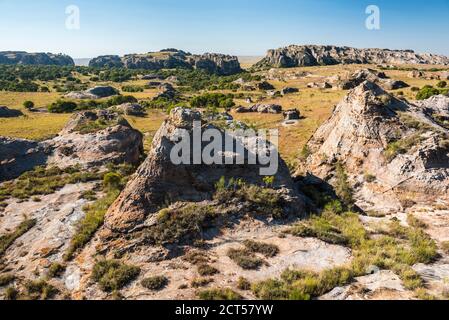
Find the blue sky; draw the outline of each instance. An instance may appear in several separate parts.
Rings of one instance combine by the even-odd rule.
[[[293,44],[330,44],[360,47],[376,47],[398,49],[413,49],[419,52],[429,52],[449,55],[449,0],[406,1],[380,0],[161,0],[0,0],[0,51],[7,50],[43,51],[68,54],[76,58],[92,57],[103,54],[119,54],[148,52],[170,47],[174,47],[195,53],[216,52],[240,55],[264,55],[267,49]],[[365,28],[365,8],[372,3],[381,9],[381,29],[372,31]],[[80,30],[69,30],[65,29],[66,7],[73,4],[80,8]]]

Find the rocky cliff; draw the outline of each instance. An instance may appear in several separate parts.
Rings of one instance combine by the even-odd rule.
[[[396,98],[389,94],[376,84],[366,81],[350,92],[335,109],[331,118],[320,127],[308,143],[308,151],[310,155],[305,162],[302,172],[308,171],[332,183],[337,183],[336,166],[342,167],[354,192],[354,197],[360,207],[366,210],[389,211],[401,210],[411,202],[434,203],[435,199],[447,197],[449,188],[449,130],[443,119],[449,104],[442,101],[445,97],[433,98],[429,101],[418,106]]]
[[[167,49],[159,52],[152,52],[145,54],[130,54],[122,57],[116,56],[101,56],[91,60],[89,66],[94,67],[123,67],[131,69],[138,69],[155,70],[181,68],[203,70],[210,73],[221,75],[231,75],[242,71],[241,70],[237,57],[220,54],[211,54],[207,53],[202,55],[194,55],[180,50],[172,49]]]
[[[4,64],[13,65],[17,64],[20,65],[46,65],[69,66],[74,66],[75,64],[72,58],[69,56],[61,54],[43,53],[31,53],[20,51],[6,51],[4,52],[0,52],[0,64]]]
[[[255,65],[257,67],[291,67],[312,66],[325,65],[348,64],[424,64],[449,65],[449,58],[445,56],[430,54],[418,54],[413,51],[409,50],[369,49],[360,49],[347,47],[309,45],[292,45],[286,47],[268,51],[267,56]]]

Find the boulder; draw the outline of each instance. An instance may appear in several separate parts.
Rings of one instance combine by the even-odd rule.
[[[295,93],[299,92],[299,89],[291,87],[287,87],[283,88],[280,92],[282,95],[292,94],[290,93]]]
[[[20,110],[10,109],[8,107],[4,106],[0,106],[0,118],[9,118],[23,116],[23,114]]]
[[[283,112],[284,119],[285,121],[298,120],[300,119],[300,111],[297,109],[291,109]]]
[[[267,81],[263,81],[258,83],[257,84],[257,88],[260,90],[265,90],[265,91],[269,90],[273,90],[276,88],[268,82]]]
[[[410,104],[391,95],[374,83],[366,81],[350,92],[336,107],[331,118],[319,128],[308,143],[311,156],[300,167],[300,172],[307,171],[331,183],[335,182],[335,164],[341,163],[356,197],[357,205],[366,210],[390,211],[401,210],[404,198],[408,194],[413,193],[413,201],[431,204],[438,197],[447,196],[449,189],[449,146],[445,141],[449,130],[435,122],[426,109]],[[366,182],[364,176],[368,173],[375,177],[375,182]]]
[[[425,73],[421,71],[415,70],[408,73],[408,75],[409,78],[423,78],[425,77]]]
[[[110,109],[126,115],[135,116],[144,116],[145,114],[145,110],[140,104],[134,103],[127,103],[111,107]]]
[[[140,132],[132,128],[130,124],[118,114],[109,110],[100,110],[96,111],[86,111],[75,114],[56,138],[42,142],[45,145],[53,150],[51,157],[48,158],[48,163],[54,164],[60,167],[64,167],[79,164],[90,167],[104,165],[110,163],[120,163],[125,162],[134,164],[138,163],[143,152],[143,137]]]
[[[169,83],[163,83],[165,84],[161,84],[158,89],[159,91],[155,97],[153,97],[153,100],[158,100],[156,99],[162,98],[170,100],[172,100],[176,98],[178,94],[177,90]]]
[[[403,81],[399,80],[387,80],[383,82],[382,83],[382,87],[386,90],[395,90],[409,87],[409,85]]]
[[[356,72],[347,78],[341,81],[338,87],[343,90],[347,90],[352,89],[358,86],[365,81],[369,81],[377,84],[381,86],[386,90],[394,90],[408,87],[409,85],[402,81],[389,79],[386,77],[385,73],[381,72],[371,69],[363,69]]]
[[[200,113],[189,109],[175,108],[156,134],[148,157],[138,170],[114,204],[110,208],[106,214],[105,227],[101,235],[103,239],[121,237],[124,233],[131,234],[139,230],[139,226],[150,226],[157,222],[157,214],[161,208],[171,204],[188,202],[199,203],[203,201],[210,201],[215,191],[215,185],[223,176],[226,180],[233,179],[241,179],[249,184],[262,185],[263,176],[259,175],[260,164],[250,165],[247,160],[247,152],[245,152],[245,164],[215,164],[211,165],[201,164],[174,164],[171,160],[171,152],[179,138],[180,130],[191,136],[193,131],[193,121],[203,121]],[[285,200],[285,204],[282,209],[291,213],[302,213],[303,204],[301,196],[295,189],[287,167],[283,160],[279,158],[279,169],[275,177],[273,186]],[[225,133],[220,129],[203,122],[202,129],[217,129],[224,137]],[[231,151],[227,151],[221,155],[226,158],[233,159],[236,155]],[[245,214],[245,206],[236,205],[240,208],[238,214]],[[236,138],[237,143],[244,143]]]
[[[86,92],[85,93],[89,95],[89,94],[95,96],[99,98],[103,98],[108,97],[119,94],[119,92],[114,87],[108,86],[99,86],[86,90]]]

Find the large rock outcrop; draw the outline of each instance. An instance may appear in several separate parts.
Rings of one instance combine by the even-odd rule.
[[[87,111],[75,114],[58,136],[52,139],[38,142],[28,140],[7,138],[0,137],[0,181],[12,179],[17,177],[24,172],[32,169],[36,166],[47,165],[53,165],[63,168],[70,166],[79,165],[86,167],[101,166],[110,163],[121,163],[126,162],[134,164],[138,163],[143,153],[143,135],[138,131],[133,129],[127,121],[114,112],[101,110],[96,112]]]
[[[350,75],[344,79],[337,80],[337,86],[339,89],[346,90],[352,89],[358,86],[365,81],[369,81],[377,84],[386,90],[394,90],[409,87],[409,85],[403,81],[390,79],[383,72],[379,72],[375,70],[371,69],[361,69]]]
[[[17,65],[46,65],[69,66],[74,66],[75,64],[73,59],[69,56],[61,54],[43,53],[30,53],[22,51],[5,51],[0,53],[0,64]]]
[[[327,46],[313,45],[293,45],[273,50],[269,50],[265,58],[256,64],[255,67],[291,67],[312,66],[325,65],[348,64],[424,64],[449,65],[449,58],[445,56],[430,54],[418,54],[411,50],[367,49],[360,49],[348,47]]]
[[[335,182],[336,174],[335,167],[339,163],[347,173],[350,185],[354,188],[357,204],[364,209],[385,211],[401,209],[408,200],[432,203],[436,197],[447,197],[449,188],[449,131],[431,116],[427,108],[420,107],[395,98],[373,83],[367,81],[351,91],[335,109],[330,119],[320,127],[308,143],[309,156],[300,171],[308,171],[327,181]]]
[[[169,157],[182,129],[192,137],[193,122],[202,120],[200,112],[177,108],[172,111],[170,116],[163,124],[154,138],[152,149],[144,163],[140,167],[119,197],[109,210],[106,217],[106,238],[114,234],[119,235],[130,232],[137,227],[147,224],[146,220],[152,221],[160,209],[170,203],[185,202],[199,202],[211,200],[215,190],[215,184],[224,176],[227,180],[240,178],[248,184],[264,185],[263,178],[258,170],[263,166],[259,164],[252,165],[248,163],[249,152],[245,144],[239,138],[233,137],[235,143],[243,143],[245,152],[245,164],[224,164],[220,165],[192,164],[174,164]],[[273,186],[285,200],[285,205],[283,209],[287,213],[302,214],[304,204],[295,188],[287,167],[283,160],[279,158],[279,169],[275,177]],[[228,159],[234,159],[235,153],[226,151],[221,156]],[[215,128],[212,124],[202,122],[202,129]],[[225,133],[219,128],[224,141]],[[205,145],[201,145],[203,151]]]
[[[159,52],[151,52],[144,54],[130,54],[122,57],[114,56],[102,56],[92,59],[89,66],[98,68],[113,67],[122,67],[130,69],[140,69],[151,70],[172,69],[179,68],[203,70],[209,73],[221,75],[230,75],[238,73],[242,71],[237,57],[228,55],[207,53],[202,55],[195,55],[181,50],[171,49],[166,49]]]

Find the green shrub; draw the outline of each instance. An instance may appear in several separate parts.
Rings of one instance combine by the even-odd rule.
[[[17,298],[19,295],[19,294],[18,290],[13,287],[8,287],[5,291],[5,300],[17,300]]]
[[[142,92],[144,91],[144,87],[140,86],[133,86],[129,85],[127,86],[122,86],[122,91],[127,92],[133,93],[138,92]]]
[[[148,228],[145,232],[145,236],[148,241],[159,244],[170,243],[176,243],[191,242],[197,239],[201,238],[204,229],[212,226],[214,221],[219,215],[216,211],[215,207],[210,205],[192,204],[188,204],[181,208],[165,209],[161,210],[158,214],[158,223],[155,225]]]
[[[137,278],[140,273],[140,268],[135,266],[126,265],[117,260],[103,260],[95,263],[92,273],[92,279],[99,284],[100,287],[103,291],[108,292],[119,290],[125,286],[129,283]]]
[[[23,104],[24,107],[28,110],[29,110],[33,109],[35,105],[34,106],[34,102],[30,101],[25,101]]]
[[[200,276],[212,276],[219,273],[219,270],[212,266],[206,264],[202,264],[197,267],[198,272]]]
[[[439,81],[436,86],[439,88],[445,88],[447,86],[447,82],[445,81]]]
[[[265,262],[261,259],[254,255],[253,253],[246,249],[229,249],[227,253],[228,257],[244,270],[256,270],[260,268],[261,266],[265,264]]]
[[[191,281],[191,286],[194,288],[204,287],[208,285],[214,281],[213,279],[209,278],[196,278]]]
[[[243,244],[250,252],[263,254],[265,257],[270,258],[275,256],[278,255],[279,251],[279,247],[275,245],[252,241],[253,240],[245,240]]]
[[[51,113],[70,113],[76,110],[78,106],[75,102],[60,100],[58,100],[50,105],[49,107],[48,105],[48,111]]]
[[[121,189],[122,177],[120,174],[114,172],[110,172],[106,174],[105,174],[103,178],[103,186],[107,189]]]
[[[60,277],[65,271],[66,267],[63,265],[59,263],[55,262],[50,265],[48,272],[48,276],[51,278]]]
[[[146,278],[141,281],[141,285],[145,288],[149,289],[150,290],[157,291],[161,290],[167,286],[169,282],[168,278],[164,276],[156,276],[152,277]]]
[[[335,185],[335,191],[338,197],[342,200],[344,204],[348,206],[352,206],[354,203],[353,195],[353,191],[348,181],[348,177],[342,164],[341,163],[337,163],[335,171],[335,176],[336,180]]]
[[[11,233],[5,235],[1,235],[0,238],[0,257],[5,253],[8,248],[12,245],[14,241],[23,235],[33,227],[36,225],[37,220],[35,219],[25,219],[16,229],[16,230]]]
[[[37,299],[43,300],[52,299],[59,291],[58,289],[49,284],[44,280],[38,280],[34,281],[28,281],[25,283],[25,287],[27,291],[28,295],[28,297],[34,300],[39,300]]]
[[[251,289],[251,284],[247,279],[243,277],[239,277],[237,284],[237,288],[240,290],[246,291]]]
[[[100,226],[103,225],[106,212],[119,195],[121,191],[113,189],[115,190],[109,190],[104,197],[97,200],[93,203],[85,206],[83,209],[86,213],[85,217],[80,221],[78,223],[75,234],[71,240],[68,248],[64,256],[64,260],[68,261],[72,259],[77,251],[84,247],[84,245],[88,243]]]
[[[440,94],[440,90],[430,87],[424,87],[417,93],[416,98],[418,100],[424,100],[429,98],[435,95],[439,95]]]
[[[224,289],[213,289],[200,291],[197,296],[202,300],[214,301],[215,300],[241,300],[244,298],[243,297],[234,291],[228,288]]]
[[[2,287],[8,285],[15,280],[15,276],[14,276],[10,274],[3,274],[1,275],[0,276],[0,287]]]

